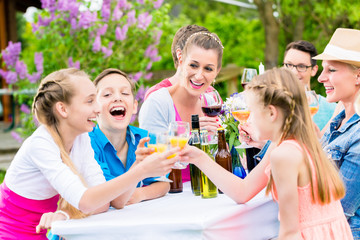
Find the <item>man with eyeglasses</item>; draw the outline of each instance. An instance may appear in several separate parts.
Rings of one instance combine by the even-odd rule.
[[[310,83],[311,77],[315,76],[318,70],[318,67],[315,60],[311,58],[317,55],[317,51],[314,45],[308,41],[300,40],[288,44],[285,51],[283,65],[293,71],[298,78],[305,87],[310,91]],[[328,103],[325,98],[319,94],[317,94],[319,102],[319,109],[317,113],[313,116],[313,120],[320,130],[324,128],[333,115],[334,111],[336,107],[336,103]]]

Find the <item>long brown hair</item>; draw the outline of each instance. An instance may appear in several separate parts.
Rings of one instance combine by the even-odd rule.
[[[173,41],[171,47],[171,51],[174,63],[175,68],[177,68],[179,64],[178,61],[177,52],[176,54],[177,49],[183,50],[183,49],[185,45],[186,41],[193,33],[202,31],[210,33],[206,27],[200,26],[193,24],[195,25],[190,25],[184,26],[179,29],[174,36]]]
[[[54,107],[57,102],[61,102],[69,104],[75,93],[75,86],[70,80],[71,78],[82,77],[89,77],[86,73],[80,70],[73,68],[63,69],[52,73],[45,77],[41,82],[33,102],[32,110],[39,122],[45,126],[60,149],[60,156],[64,164],[66,164],[75,174],[79,176],[85,186],[85,181],[76,168],[68,153],[66,152],[62,138],[58,128],[59,124],[59,120],[54,112]],[[73,218],[81,218],[87,215],[74,207],[61,197],[57,208],[65,211]]]
[[[288,139],[296,139],[299,143],[303,151],[304,159],[310,177],[313,176],[310,160],[307,156],[306,149],[313,160],[314,165],[315,175],[317,182],[316,187],[312,177],[310,178],[310,182],[312,190],[312,198],[313,202],[317,202],[323,204],[329,203],[334,199],[341,199],[345,194],[345,189],[337,169],[332,160],[328,159],[325,154],[315,133],[304,89],[297,77],[289,70],[284,68],[278,69],[274,68],[265,72],[264,74],[257,76],[246,86],[246,91],[252,91],[257,95],[264,106],[272,105],[278,107],[283,111],[285,118],[283,124],[283,130],[280,142],[278,144]],[[273,179],[271,174],[266,191],[268,193],[273,189]]]

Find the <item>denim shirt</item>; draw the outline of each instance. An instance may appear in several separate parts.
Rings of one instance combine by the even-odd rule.
[[[344,182],[346,189],[346,195],[341,201],[344,211],[350,225],[355,240],[356,239],[360,239],[360,164],[360,117],[355,113],[344,125],[339,128],[341,122],[345,117],[345,112],[344,110],[334,118],[321,140],[322,146],[328,156],[332,158],[340,169],[340,174]]]

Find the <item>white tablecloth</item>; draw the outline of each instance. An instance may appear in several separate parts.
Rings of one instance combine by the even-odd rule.
[[[276,203],[272,201],[271,197],[264,197],[264,190],[258,194],[254,199],[245,204],[237,204],[224,194],[218,194],[218,198],[208,199],[204,199],[194,196],[191,192],[189,184],[184,183],[184,193],[170,194],[158,199],[143,202],[125,207],[124,209],[118,210],[111,209],[105,213],[94,215],[84,219],[54,222],[52,226],[53,233],[63,236],[67,239],[106,240],[117,239],[135,240],[144,239],[168,240],[175,239],[212,239],[217,240],[228,239],[257,240],[270,239],[277,236],[279,225],[277,218],[278,214],[278,207]]]

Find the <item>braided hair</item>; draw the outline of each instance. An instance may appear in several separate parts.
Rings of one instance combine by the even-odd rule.
[[[59,120],[55,113],[55,103],[60,102],[70,104],[71,100],[75,93],[75,87],[70,78],[79,77],[84,77],[88,78],[88,75],[83,71],[73,68],[64,69],[51,73],[42,80],[33,101],[32,110],[39,122],[45,126],[60,149],[60,156],[64,164],[66,164],[75,174],[79,176],[85,186],[86,186],[85,180],[83,178],[79,173],[66,150],[58,128],[59,124]],[[71,205],[61,197],[57,208],[65,211],[73,218],[81,218],[86,216],[86,215]]]
[[[327,158],[318,140],[313,126],[305,92],[303,87],[295,75],[289,70],[285,68],[279,69],[275,68],[265,72],[265,73],[255,77],[246,87],[246,91],[252,91],[258,96],[260,101],[266,106],[271,105],[277,107],[282,111],[284,116],[282,128],[282,134],[278,144],[288,139],[294,139],[298,141],[304,153],[308,152],[313,160],[315,173],[316,183],[314,177],[310,178],[310,182],[312,190],[312,200],[322,204],[329,203],[333,198],[338,199],[342,198],[345,194],[344,186],[336,168],[332,161]],[[307,156],[307,154],[303,154],[309,176],[313,176],[310,160]],[[267,188],[267,194],[273,189],[273,178],[271,173]]]

